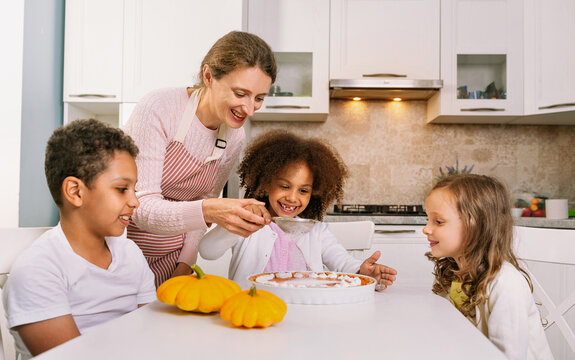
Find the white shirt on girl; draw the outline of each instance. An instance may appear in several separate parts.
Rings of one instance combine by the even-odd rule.
[[[199,250],[200,254],[204,259],[211,260],[218,259],[232,246],[232,254],[229,270],[229,278],[235,281],[244,289],[250,288],[250,282],[246,279],[251,275],[263,272],[269,260],[278,235],[268,225],[246,238],[229,232],[218,226],[206,234],[200,243]],[[324,265],[331,271],[351,273],[357,273],[363,261],[351,256],[338,241],[333,233],[329,231],[327,223],[317,222],[309,233],[305,234],[298,239],[296,243],[301,252],[310,271],[318,272],[325,271]]]
[[[505,262],[488,288],[488,301],[476,309],[476,318],[472,320],[480,331],[510,359],[515,360],[554,360],[542,325],[540,313],[536,305],[526,279],[512,264]],[[449,299],[449,293],[445,296]]]

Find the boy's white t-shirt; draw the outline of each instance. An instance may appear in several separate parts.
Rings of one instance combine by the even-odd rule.
[[[112,261],[108,269],[103,269],[89,262],[74,252],[59,225],[46,232],[19,257],[11,270],[10,276],[2,293],[5,310],[10,328],[70,314],[72,315],[81,333],[90,328],[116,318],[137,308],[138,304],[145,304],[156,300],[154,277],[141,251],[135,243],[124,236],[118,237],[107,237],[106,242],[112,254]],[[29,353],[16,331],[10,330],[16,340],[16,348],[25,358]]]

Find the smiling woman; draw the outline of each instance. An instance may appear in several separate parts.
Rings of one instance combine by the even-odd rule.
[[[222,199],[218,197],[238,158],[245,138],[243,126],[247,118],[260,108],[265,95],[276,78],[277,68],[272,51],[262,39],[252,34],[234,31],[217,40],[202,61],[199,73],[199,83],[192,87],[162,89],[150,92],[136,107],[124,130],[131,135],[141,151],[137,161],[139,179],[136,189],[141,206],[135,213],[128,228],[128,237],[135,241],[143,251],[156,277],[156,286],[173,276],[191,273],[191,266],[196,262],[198,242],[211,224],[215,223],[239,235],[247,236],[271,221],[268,212],[253,211],[264,204],[253,199]]]

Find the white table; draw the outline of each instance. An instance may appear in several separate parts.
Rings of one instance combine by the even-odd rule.
[[[489,360],[505,359],[502,353],[448,302],[425,289],[392,287],[383,292],[374,294],[373,300],[362,303],[342,305],[288,305],[288,310],[283,322],[264,329],[252,329],[236,328],[221,319],[219,314],[204,314],[186,313],[157,301],[124,316],[89,331],[77,338],[38,356],[38,360],[59,359],[105,360],[120,359],[284,359],[413,359],[436,359],[459,358]]]

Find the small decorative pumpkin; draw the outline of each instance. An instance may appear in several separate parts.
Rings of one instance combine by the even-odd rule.
[[[157,297],[159,301],[172,305],[176,305],[180,309],[187,311],[207,313],[219,311],[226,300],[235,294],[241,292],[241,287],[233,281],[219,276],[205,274],[198,265],[194,265],[192,268],[196,274],[179,276],[168,279],[157,288]]]
[[[231,321],[235,326],[243,326],[248,328],[257,327],[266,327],[272,324],[282,321],[287,309],[286,303],[280,298],[269,291],[256,289],[254,284],[250,289],[236,294],[228,299],[221,308],[220,314],[222,318],[227,321]]]

